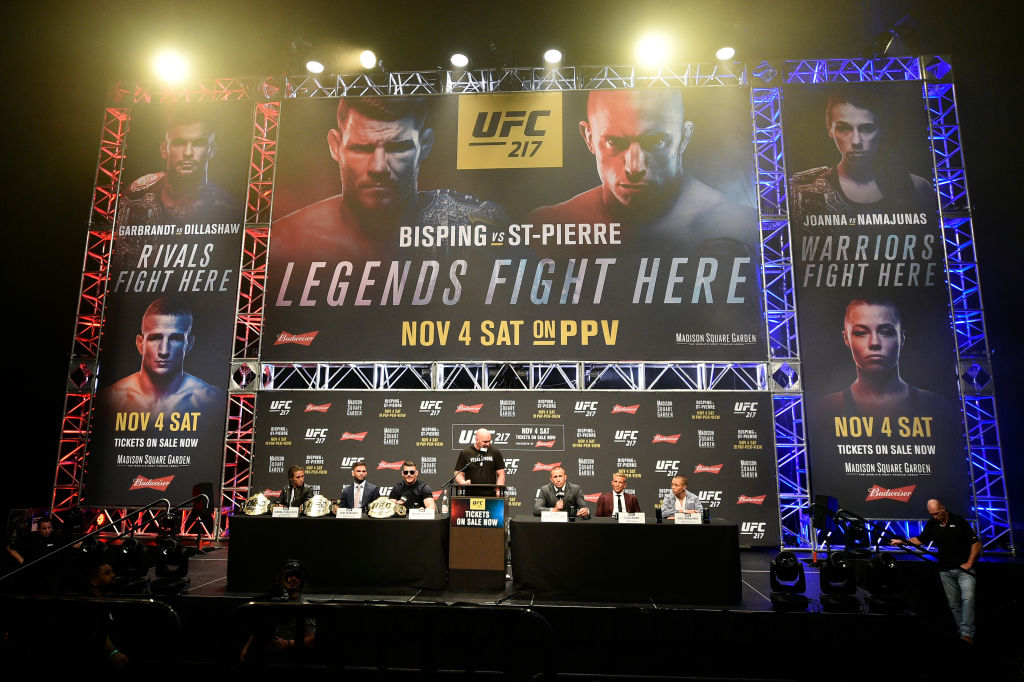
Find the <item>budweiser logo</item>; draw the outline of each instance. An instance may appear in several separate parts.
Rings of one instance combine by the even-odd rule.
[[[353,440],[362,441],[366,436],[368,432],[352,433],[345,431],[341,436],[339,440]]]
[[[539,440],[535,442],[535,447],[539,447],[552,448],[555,443],[555,440],[545,441],[539,441]]]
[[[464,412],[479,413],[483,406],[483,404],[469,405],[465,405],[460,403],[457,408],[455,412],[458,413]]]
[[[611,413],[614,414],[620,413],[635,414],[639,408],[639,404],[632,405],[628,406],[623,406],[616,403],[613,408]]]
[[[681,436],[681,434],[665,435],[660,434],[656,434],[653,438],[652,443],[670,443],[675,444]]]
[[[435,501],[439,499],[444,491],[432,491],[432,496]]]
[[[377,470],[388,469],[396,470],[400,470],[404,464],[404,460],[400,460],[395,462],[389,462],[382,460],[377,464]]]
[[[709,466],[701,464],[699,464],[694,468],[694,473],[706,473],[719,474],[724,464],[713,465]]]
[[[134,490],[153,489],[161,491],[165,491],[175,477],[174,475],[160,478],[152,479],[147,478],[141,475],[136,475],[129,490]]]
[[[280,497],[281,493],[282,493],[282,489],[273,490],[269,489],[265,489],[263,492],[264,496],[271,498],[276,497]]]
[[[557,462],[550,464],[545,464],[538,461],[531,470],[535,472],[540,471],[549,471],[557,467],[561,467],[561,462]]]
[[[738,499],[737,504],[743,504],[747,503],[752,504],[762,505],[767,495],[753,496],[747,496],[741,494]]]
[[[331,403],[327,403],[322,405],[317,405],[310,403],[305,408],[304,412],[321,412],[326,413],[329,409],[331,407]]]
[[[294,334],[282,331],[275,339],[274,345],[279,345],[292,343],[309,347],[320,331],[316,331],[299,334]]]
[[[901,502],[908,502],[916,487],[916,484],[898,488],[888,489],[875,484],[868,490],[868,494],[865,501],[871,501],[883,499],[888,499]]]
[[[584,495],[584,499],[589,502],[597,502],[602,494],[600,493],[593,493],[595,494]]]

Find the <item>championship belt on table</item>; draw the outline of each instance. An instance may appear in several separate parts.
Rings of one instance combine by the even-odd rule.
[[[389,518],[393,516],[404,516],[408,513],[405,506],[392,499],[382,497],[377,499],[368,506],[368,515],[372,518]]]
[[[269,510],[271,503],[269,499],[262,492],[254,495],[248,498],[243,505],[243,514],[252,516],[265,514]]]
[[[312,497],[302,505],[302,514],[308,517],[318,517],[326,515],[329,512],[331,504],[330,500],[323,495],[317,494]]]

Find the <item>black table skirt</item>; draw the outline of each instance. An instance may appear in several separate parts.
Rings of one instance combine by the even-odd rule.
[[[371,587],[411,587],[429,589],[444,589],[447,579],[448,539],[448,517],[440,517],[430,520],[388,519],[338,519],[331,517],[290,519],[236,515],[231,518],[228,548],[228,586],[230,590],[252,592],[269,590],[280,568],[287,559],[299,559],[307,569],[307,592],[343,592],[350,588]]]
[[[676,603],[736,603],[742,598],[737,525],[714,521],[711,525],[678,525],[671,523],[619,524],[611,519],[596,518],[568,523],[542,523],[537,516],[517,516],[509,523],[514,586],[519,591],[578,599],[587,598],[643,597]]]

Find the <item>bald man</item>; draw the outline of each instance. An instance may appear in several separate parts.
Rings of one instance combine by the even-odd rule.
[[[480,428],[474,434],[473,444],[468,445],[460,452],[455,469],[455,482],[460,485],[471,484],[490,484],[505,485],[505,464],[501,451],[492,446],[492,434],[487,428]]]
[[[734,254],[752,255],[757,253],[755,244],[757,217],[754,209],[734,204],[722,194],[684,171],[683,155],[694,133],[694,123],[686,120],[682,94],[679,89],[591,91],[588,96],[587,119],[579,122],[579,131],[588,149],[595,157],[601,185],[556,205],[539,207],[530,214],[528,221],[536,225],[547,223],[622,223],[622,243],[628,244],[641,238],[660,243],[670,240],[705,251],[723,251]]]
[[[927,503],[927,511],[931,518],[918,536],[910,538],[909,542],[918,546],[934,542],[937,548],[940,567],[940,576],[944,592],[963,640],[972,644],[975,633],[975,589],[976,577],[973,570],[982,549],[982,543],[969,523],[962,517],[949,513],[938,499],[930,499]],[[893,538],[890,544],[899,545],[905,541]]]

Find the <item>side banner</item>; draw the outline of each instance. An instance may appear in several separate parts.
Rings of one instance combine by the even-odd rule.
[[[804,387],[807,398],[807,432],[813,492],[835,496],[842,506],[870,518],[895,519],[923,518],[927,499],[939,498],[951,508],[965,511],[970,486],[964,451],[962,419],[958,405],[955,357],[935,192],[929,180],[932,176],[927,117],[919,83],[875,83],[830,87],[790,86],[784,90],[784,133],[790,177],[789,195]]]
[[[179,502],[191,496],[193,484],[208,482],[219,488],[234,308],[237,295],[247,164],[251,135],[251,108],[243,102],[211,105],[138,106],[133,109],[110,268],[98,389],[94,405],[84,503],[97,506],[138,506],[163,497]]]
[[[581,485],[593,513],[601,494],[611,491],[611,474],[621,471],[628,475],[626,491],[637,495],[641,510],[651,516],[670,489],[673,475],[688,476],[688,490],[698,495],[713,517],[738,523],[742,545],[778,545],[779,515],[771,397],[765,393],[737,392],[636,392],[412,391],[383,394],[360,391],[268,391],[258,394],[251,490],[275,497],[288,487],[287,469],[293,465],[305,466],[305,483],[330,499],[340,499],[342,487],[352,482],[351,469],[358,461],[366,461],[370,481],[382,487],[383,496],[400,480],[403,461],[411,460],[437,498],[443,485],[453,476],[459,452],[472,443],[474,432],[481,427],[493,430],[493,446],[502,453],[506,467],[509,515],[531,514],[537,489],[549,482],[551,469],[564,466],[569,481]]]
[[[526,93],[423,97],[288,100],[283,105],[272,225],[262,359],[269,361],[571,360],[763,360],[765,355],[749,93],[747,88]]]

